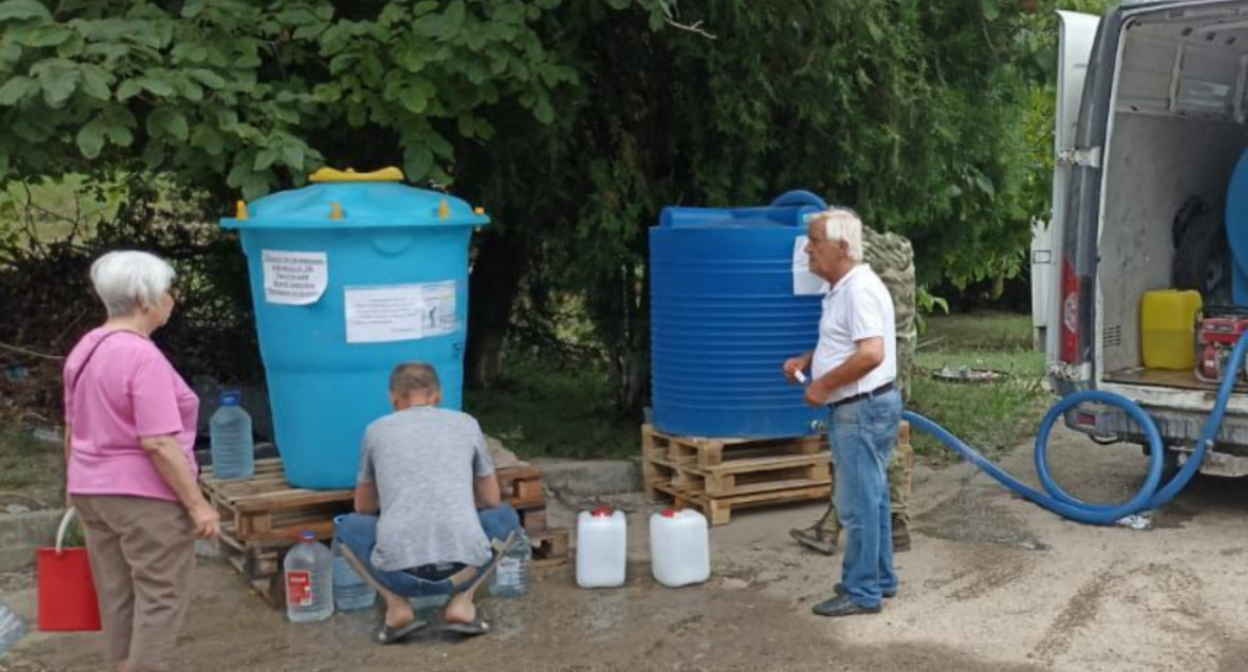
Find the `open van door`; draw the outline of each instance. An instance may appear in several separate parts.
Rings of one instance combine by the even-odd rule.
[[[1074,147],[1084,83],[1100,21],[1098,16],[1059,10],[1060,37],[1058,65],[1055,140],[1055,154],[1051,219],[1049,223],[1038,222],[1034,225],[1031,252],[1032,312],[1037,346],[1046,350],[1048,362],[1059,359],[1061,313],[1061,273],[1058,265],[1062,257],[1063,226],[1067,211],[1072,165],[1061,158],[1063,152]]]

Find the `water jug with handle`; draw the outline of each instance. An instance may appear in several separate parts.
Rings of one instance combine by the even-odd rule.
[[[219,480],[237,480],[251,477],[254,473],[254,446],[251,418],[241,406],[241,394],[237,391],[225,391],[220,396],[220,406],[210,418],[210,441],[214,472]]]
[[[585,510],[578,514],[577,531],[576,576],[578,585],[584,588],[615,587],[624,585],[626,574],[627,550],[626,516],[623,512],[606,507],[600,507],[591,512]]]
[[[680,510],[667,509],[659,513],[653,514],[650,519],[650,539],[653,577],[663,586],[673,587],[702,583],[710,578],[709,535],[707,520],[701,513],[693,510]]]
[[[287,610],[288,619],[295,624],[325,620],[334,613],[333,592],[333,559],[331,551],[317,540],[315,533],[306,531],[301,533],[299,543],[288,552],[284,561],[284,577],[286,584]]]
[[[333,589],[335,608],[339,611],[350,611],[372,607],[375,603],[377,594],[370,584],[358,574],[343,554],[342,544],[336,535],[332,544],[333,568]],[[335,526],[340,525],[344,516],[334,518]]]

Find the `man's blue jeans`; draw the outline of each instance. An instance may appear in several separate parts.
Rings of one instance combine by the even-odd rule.
[[[836,407],[830,411],[829,436],[835,473],[835,495],[838,514],[847,537],[842,566],[842,581],[854,603],[865,608],[879,607],[883,593],[897,590],[898,579],[894,570],[887,469],[895,447],[902,409],[901,394],[893,392]]]
[[[378,516],[359,514],[348,514],[338,525],[336,536],[368,569],[370,574],[380,583],[393,593],[409,598],[448,595],[465,590],[472,582],[457,586],[448,578],[437,580],[422,577],[407,571],[387,571],[378,569],[371,564],[372,551],[376,545]],[[483,529],[492,545],[506,541],[510,535],[521,528],[518,513],[508,504],[502,504],[499,508],[479,510],[479,518]],[[499,559],[497,551],[485,566],[478,568],[478,574],[489,571]]]

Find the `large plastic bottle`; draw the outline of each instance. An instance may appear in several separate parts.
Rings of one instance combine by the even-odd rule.
[[[332,545],[333,567],[333,590],[335,607],[337,611],[350,611],[372,607],[375,602],[377,595],[373,587],[358,574],[343,555],[341,544],[336,535]],[[334,519],[337,526],[342,519],[343,515]]]
[[[591,512],[583,511],[578,514],[576,563],[577,584],[583,588],[616,587],[624,585],[626,575],[627,553],[626,517],[622,511],[614,511],[608,507],[601,507]]]
[[[7,651],[19,640],[27,634],[27,627],[23,620],[0,599],[0,658],[3,658]]]
[[[287,601],[287,614],[290,621],[296,623],[320,621],[328,618],[334,613],[333,592],[333,557],[331,551],[318,541],[314,532],[306,531],[301,533],[299,543],[289,551],[284,560],[284,573]]]
[[[532,554],[532,546],[527,536],[522,530],[518,532],[519,538],[509,551],[502,556],[497,565],[489,591],[491,596],[508,598],[521,597],[526,593],[531,570]]]
[[[240,405],[241,395],[236,391],[225,391],[220,396],[220,406],[211,416],[210,425],[211,453],[216,477],[222,480],[234,480],[248,478],[254,474],[254,448],[251,418]]]
[[[650,541],[653,577],[662,585],[673,587],[702,583],[710,578],[709,530],[706,518],[699,512],[692,510],[677,511],[668,509],[651,515],[650,522]]]

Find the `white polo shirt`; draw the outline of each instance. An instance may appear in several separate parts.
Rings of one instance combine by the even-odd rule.
[[[856,266],[831,289],[823,300],[818,343],[812,362],[812,374],[816,379],[837,368],[857,351],[857,342],[874,337],[883,337],[885,354],[883,362],[861,379],[833,391],[827,401],[831,403],[859,394],[869,392],[896,379],[896,345],[894,308],[891,296],[884,284],[867,264],[861,263]]]

